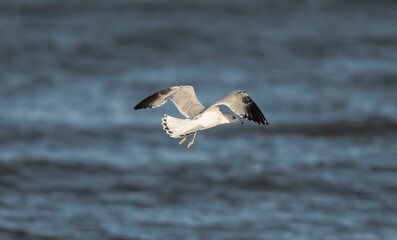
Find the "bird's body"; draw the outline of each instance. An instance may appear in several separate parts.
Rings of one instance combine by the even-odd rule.
[[[188,145],[189,149],[194,142],[197,132],[218,126],[222,124],[235,123],[244,124],[235,115],[223,112],[218,108],[222,105],[229,107],[235,113],[242,117],[260,124],[268,125],[268,122],[258,107],[244,91],[239,90],[233,91],[225,97],[220,99],[206,109],[199,101],[196,96],[192,86],[174,86],[155,93],[149,96],[143,100],[134,107],[134,110],[160,107],[169,99],[175,104],[178,109],[186,118],[184,119],[173,117],[165,114],[162,120],[163,128],[170,137],[175,138],[183,138],[178,144],[182,144],[190,134],[194,134],[193,140]]]
[[[223,115],[221,111],[220,111],[219,108],[215,109],[213,110],[215,111],[205,111],[194,118],[192,121],[197,121],[203,128],[200,130],[205,130],[219,125],[228,123],[226,118]]]

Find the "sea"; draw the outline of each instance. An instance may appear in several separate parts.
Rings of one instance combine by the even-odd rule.
[[[385,0],[304,0],[300,1],[242,0],[100,0],[92,1],[70,0],[0,1],[0,240],[7,240],[208,240],[397,240],[397,2]],[[207,106],[237,88],[246,91],[264,113],[270,125],[266,127],[244,119],[245,125],[230,124],[199,132],[194,145],[189,150],[162,130],[161,119],[164,114],[183,117],[170,101],[160,108],[134,111],[133,107],[144,98],[160,90],[177,85],[192,85],[202,103]]]

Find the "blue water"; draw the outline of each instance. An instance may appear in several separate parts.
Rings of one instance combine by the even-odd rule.
[[[355,239],[360,240],[397,239],[397,14],[397,4],[391,1],[300,1],[296,3],[285,1],[103,1],[21,1],[6,1],[0,4],[0,190],[0,239],[190,239],[269,239],[280,240]],[[177,117],[181,116],[170,102],[158,109],[134,111],[133,107],[146,96],[171,85],[194,85],[199,99],[207,106],[234,89],[245,89],[263,111],[270,124],[265,126],[246,121],[245,125],[226,125],[199,133],[192,148],[188,150],[162,131],[161,118],[164,113]]]

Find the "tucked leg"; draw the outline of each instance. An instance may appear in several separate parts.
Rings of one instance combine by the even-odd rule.
[[[184,137],[180,142],[179,140],[179,145],[183,144],[186,140],[186,137]]]
[[[190,148],[194,143],[196,136],[197,132],[195,132],[193,137],[192,141],[188,143],[187,148]]]

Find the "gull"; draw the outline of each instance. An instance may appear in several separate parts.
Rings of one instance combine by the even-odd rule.
[[[223,124],[235,123],[244,124],[238,117],[239,116],[259,124],[269,125],[265,117],[259,108],[247,93],[241,90],[236,90],[231,92],[226,96],[218,100],[206,109],[197,98],[193,87],[186,85],[184,86],[174,86],[157,92],[145,98],[134,107],[134,110],[156,108],[165,104],[168,99],[172,101],[182,115],[187,117],[183,119],[170,116],[165,114],[162,120],[163,128],[170,137],[175,138],[182,138],[178,145],[183,144],[189,135],[194,134],[192,140],[188,143],[187,148],[190,148],[194,143],[197,132],[205,130]],[[227,107],[238,116],[226,113],[219,110],[222,105]]]

